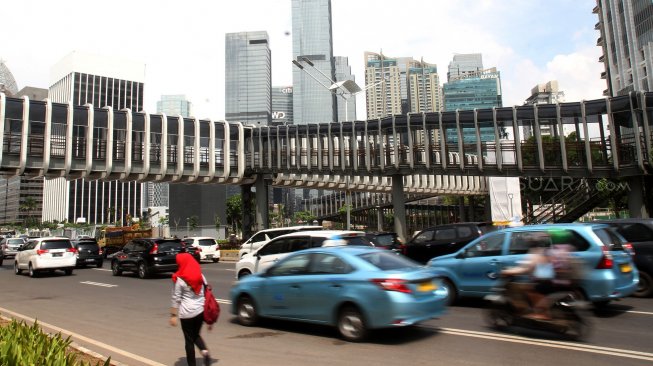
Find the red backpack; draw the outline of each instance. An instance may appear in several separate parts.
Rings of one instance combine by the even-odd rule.
[[[212,292],[212,287],[205,282],[204,285],[204,292],[205,300],[203,318],[204,316],[204,322],[210,325],[216,323],[219,317],[220,313],[220,307]]]

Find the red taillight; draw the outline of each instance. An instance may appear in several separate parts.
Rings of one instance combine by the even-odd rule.
[[[149,253],[150,254],[158,254],[158,244],[156,243],[155,242],[151,249]]]
[[[65,250],[68,252],[76,253],[79,251],[75,248],[69,248]]]
[[[596,268],[597,269],[612,269],[613,267],[613,260],[612,256],[609,251],[604,245],[602,248],[603,254]]]
[[[219,250],[220,248],[219,244],[216,244],[216,248],[214,249]]]
[[[45,254],[49,252],[49,250],[45,249],[47,250],[42,249],[38,249],[37,251],[36,249],[36,254],[39,255]]]
[[[101,255],[103,255],[104,251],[103,252],[103,248],[100,247],[99,250],[98,254]]]
[[[371,281],[379,286],[383,289],[387,291],[395,291],[405,293],[411,293],[412,291],[407,286],[405,280],[399,279],[372,279]]]

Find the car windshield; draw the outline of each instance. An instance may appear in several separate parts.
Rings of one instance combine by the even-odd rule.
[[[46,241],[42,242],[41,247],[41,249],[46,249],[50,250],[55,249],[66,249],[71,248],[71,244],[70,241],[66,240],[53,240],[51,241]]]
[[[405,257],[395,254],[391,254],[386,251],[375,251],[358,255],[360,258],[373,265],[377,268],[381,270],[413,269],[421,267],[419,264]]]
[[[216,241],[213,239],[201,239],[198,241],[200,246],[211,246],[216,244]]]

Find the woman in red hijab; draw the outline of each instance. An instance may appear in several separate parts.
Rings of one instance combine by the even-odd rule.
[[[204,299],[204,291],[203,286],[205,279],[201,272],[200,264],[189,253],[181,253],[176,255],[176,261],[179,269],[171,276],[174,284],[172,292],[172,301],[169,324],[176,327],[178,315],[185,340],[185,348],[188,366],[196,366],[194,345],[199,348],[203,358],[205,366],[210,365],[211,359],[209,352],[203,340],[200,335],[200,331],[203,323]],[[209,324],[209,331],[213,327]]]

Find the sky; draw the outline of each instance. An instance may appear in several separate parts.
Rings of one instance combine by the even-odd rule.
[[[269,33],[272,56],[272,86],[292,86],[291,0],[243,0],[231,1],[197,0],[174,1],[114,0],[107,2],[72,0],[21,0],[2,3],[3,27],[0,55],[14,76],[19,89],[25,86],[49,88],[50,68],[71,52],[76,50],[128,59],[146,64],[144,111],[155,114],[157,101],[165,94],[185,94],[193,104],[193,115],[200,118],[224,119],[224,33],[263,30]],[[537,84],[556,79],[568,102],[601,98],[607,83],[599,77],[604,67],[598,60],[602,50],[595,44],[600,33],[593,28],[599,19],[591,10],[597,5],[595,0],[405,0],[398,1],[358,0],[332,0],[333,42],[334,56],[347,56],[357,83],[364,87],[364,51],[382,52],[389,57],[411,57],[436,64],[442,82],[446,81],[447,68],[455,53],[482,53],[484,68],[496,67],[501,74],[504,106],[521,105]],[[362,92],[357,97],[357,118],[365,118],[365,100]]]

